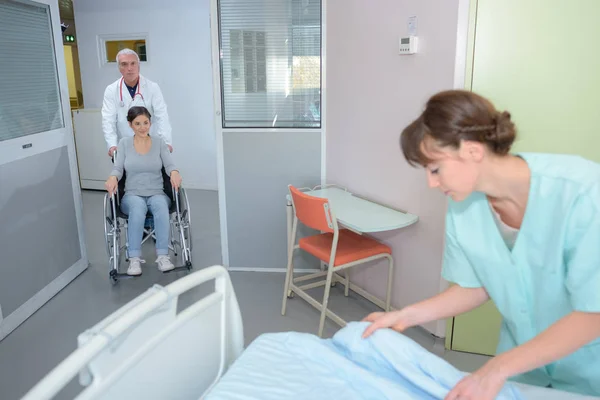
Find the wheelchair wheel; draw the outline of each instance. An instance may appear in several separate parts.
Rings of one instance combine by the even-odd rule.
[[[109,270],[109,278],[112,283],[116,283],[118,279],[118,271],[122,255],[121,250],[120,228],[116,214],[116,208],[108,194],[104,198],[104,229],[106,246],[108,258]]]
[[[185,265],[189,270],[192,266],[192,241],[191,214],[187,194],[183,188],[180,188],[180,200],[181,200],[179,228],[181,239],[181,251]]]
[[[118,282],[118,274],[116,270],[111,270],[109,273],[109,277],[112,283],[114,284]]]
[[[119,269],[123,256],[127,257],[126,252],[122,251],[123,247],[121,245],[121,227],[117,221],[115,230],[113,235],[111,235],[111,239],[110,247],[111,253],[109,257],[109,277],[112,283],[117,283],[119,276]]]
[[[106,249],[109,260],[112,255],[112,237],[111,237],[115,223],[115,219],[112,215],[111,205],[110,202],[110,198],[107,193],[104,198],[104,212],[103,216],[104,224],[104,232]]]

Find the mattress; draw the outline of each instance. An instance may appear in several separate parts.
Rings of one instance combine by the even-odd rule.
[[[322,339],[310,334],[293,332],[264,334],[256,339],[240,356],[204,399],[209,400],[299,399],[324,400],[341,399],[348,400],[357,399],[443,399],[450,389],[466,375],[439,357],[431,353],[406,336],[390,330],[380,330],[367,339],[360,338],[367,324],[354,322],[341,329],[332,339]],[[505,400],[580,400],[586,397],[555,390],[511,383],[507,383],[496,399]]]

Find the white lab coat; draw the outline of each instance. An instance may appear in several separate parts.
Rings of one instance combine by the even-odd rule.
[[[121,106],[120,85],[121,78],[106,87],[104,95],[102,110],[102,127],[105,139],[107,145],[107,149],[117,145],[120,139],[134,134],[127,121],[127,114],[129,109],[134,106],[145,106],[149,111],[151,115],[151,127],[150,134],[154,136],[162,137],[167,144],[172,145],[171,128],[167,111],[167,107],[158,84],[155,83],[140,75],[139,80],[139,91],[142,96],[136,95],[134,100],[131,96],[124,81],[122,85],[122,95],[124,106]]]

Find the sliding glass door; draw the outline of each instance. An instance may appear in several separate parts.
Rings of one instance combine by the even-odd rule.
[[[0,263],[0,341],[88,266],[83,235],[80,194],[70,114],[69,100],[57,1],[0,0],[0,136],[0,252],[2,259]]]

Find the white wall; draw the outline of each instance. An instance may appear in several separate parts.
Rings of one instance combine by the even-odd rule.
[[[395,264],[393,306],[402,307],[436,294],[447,285],[441,278],[441,263],[443,251],[445,200],[441,194],[428,188],[423,170],[410,167],[403,158],[399,144],[401,130],[420,113],[428,97],[440,90],[454,87],[459,0],[377,0],[377,7],[365,0],[328,0],[326,9],[327,49],[327,76],[326,133],[327,181],[344,185],[352,191],[393,207],[418,215],[420,219],[418,223],[405,229],[375,236],[392,247]],[[352,277],[356,283],[381,296],[385,293],[387,268],[380,264],[357,271]],[[399,37],[407,34],[407,18],[413,15],[418,16],[419,53],[411,56],[398,56]],[[444,322],[428,324],[424,327],[438,336],[444,336]]]
[[[186,187],[217,190],[216,167],[216,145],[213,119],[214,115],[211,61],[209,16],[210,5],[209,0],[181,0],[170,2],[159,0],[75,0],[74,6],[84,100],[86,109],[101,107],[105,87],[120,77],[116,63],[101,65],[98,35],[115,34],[148,33],[147,49],[149,61],[141,64],[141,73],[159,84],[166,101],[173,131],[173,143],[175,160],[181,170]]]

